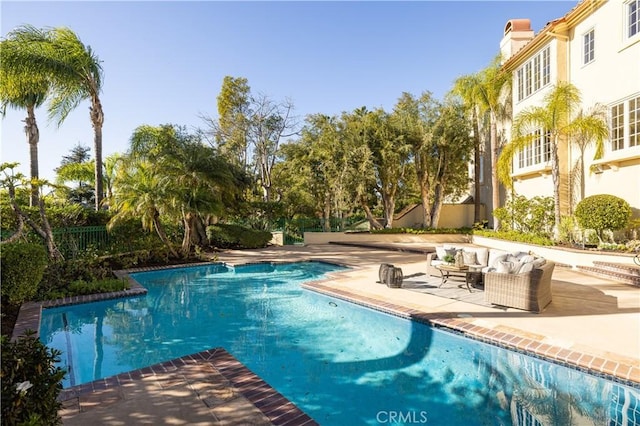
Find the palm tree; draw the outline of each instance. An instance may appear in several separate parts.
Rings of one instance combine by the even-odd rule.
[[[90,118],[94,130],[95,178],[95,208],[99,209],[103,197],[102,130],[104,115],[99,95],[102,89],[103,72],[101,62],[90,46],[85,46],[73,31],[65,27],[41,30],[29,25],[23,25],[14,30],[11,34],[23,41],[15,62],[19,67],[19,71],[35,75],[51,83],[51,99],[49,107],[49,117],[56,119],[59,126],[67,118],[68,114],[84,100],[90,100]]]
[[[147,162],[130,159],[129,164],[118,169],[117,190],[109,204],[118,212],[109,221],[108,227],[112,228],[117,223],[128,218],[140,218],[144,229],[155,231],[174,257],[179,257],[168,238],[160,219],[161,212],[165,207],[163,203],[170,183],[166,175],[162,176],[155,172],[153,165]]]
[[[25,131],[30,150],[30,176],[32,180],[37,180],[39,176],[38,147],[39,139],[39,132],[35,115],[35,109],[41,106],[46,99],[49,92],[49,85],[47,80],[29,70],[28,65],[20,55],[20,48],[27,41],[21,33],[11,32],[6,39],[0,42],[0,51],[1,55],[0,66],[0,107],[4,117],[7,107],[18,109],[25,109],[27,113],[25,120]],[[38,206],[38,189],[32,185],[30,201],[31,206]]]
[[[487,68],[479,72],[474,92],[482,114],[486,113],[489,115],[490,129],[491,184],[492,188],[492,209],[497,209],[500,205],[500,183],[496,167],[501,147],[498,138],[498,122],[502,121],[509,113],[511,84],[512,79],[511,74],[503,71],[500,66],[501,57],[498,55]],[[499,220],[493,215],[493,225],[494,229],[499,229]]]
[[[558,151],[561,143],[568,143],[569,137],[577,135],[589,135],[601,143],[608,133],[607,125],[603,118],[596,115],[578,116],[571,118],[581,102],[580,90],[569,82],[558,82],[544,98],[542,106],[535,106],[522,111],[515,117],[512,132],[512,139],[502,152],[498,165],[500,178],[507,186],[512,186],[510,174],[512,162],[515,154],[532,142],[536,131],[541,129],[550,137],[550,147],[551,171],[553,183],[554,213],[555,228],[554,233],[557,240],[559,233],[561,216],[560,197],[560,177]]]
[[[481,145],[480,133],[482,113],[481,115],[482,105],[478,88],[481,86],[480,74],[472,74],[458,78],[454,83],[453,93],[460,96],[466,108],[470,111],[473,131],[474,155],[474,223],[480,222],[480,177]]]
[[[475,74],[461,77],[456,81],[453,91],[459,95],[475,115],[474,124],[475,143],[476,145],[474,157],[476,162],[475,171],[477,177],[480,173],[479,156],[479,137],[480,127],[475,125],[485,114],[489,117],[489,127],[491,159],[491,187],[492,191],[491,202],[493,211],[500,206],[500,182],[496,169],[501,146],[498,137],[498,123],[506,118],[510,111],[511,74],[502,70],[500,66],[501,56],[497,55],[488,67]],[[497,230],[500,226],[499,219],[493,215],[493,228]],[[474,196],[479,197],[479,191]],[[480,186],[476,183],[476,189]]]
[[[594,159],[600,159],[604,152],[604,141],[608,136],[609,131],[606,122],[606,111],[603,105],[598,104],[586,111],[580,110],[575,120],[582,123],[571,136],[571,141],[578,149],[580,153],[577,166],[579,175],[578,177],[580,186],[579,197],[578,201],[584,199],[585,195],[585,164],[584,157],[586,149],[591,146],[595,146],[595,152]]]

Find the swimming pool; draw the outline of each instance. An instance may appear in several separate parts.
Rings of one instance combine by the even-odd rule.
[[[639,393],[637,389],[459,336],[455,334],[301,289],[299,284],[340,268],[326,263],[305,262],[292,264],[257,264],[232,268],[222,265],[195,267],[131,274],[150,291],[146,296],[54,308],[43,311],[40,336],[45,343],[64,352],[62,366],[71,367],[72,372],[65,380],[65,387],[139,368],[213,347],[223,347],[272,386],[323,425],[388,424],[462,424],[467,425],[592,423],[619,425],[640,423]]]

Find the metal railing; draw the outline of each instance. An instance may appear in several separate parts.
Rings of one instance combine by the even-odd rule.
[[[75,258],[81,253],[91,249],[101,250],[107,248],[109,244],[109,236],[105,226],[87,226],[83,227],[56,228],[52,231],[54,239],[61,253],[66,257]]]

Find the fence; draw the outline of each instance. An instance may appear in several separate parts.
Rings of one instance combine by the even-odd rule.
[[[109,236],[105,226],[86,226],[84,227],[73,227],[52,229],[52,232],[54,240],[59,250],[65,258],[75,258],[81,253],[90,249],[104,249],[108,248],[109,242]],[[42,239],[30,229],[23,235],[27,242],[42,243]],[[11,236],[13,232],[3,230],[2,235],[3,240]]]
[[[57,228],[52,231],[54,240],[63,256],[70,258],[75,258],[80,253],[90,249],[104,249],[108,247],[109,241],[109,236],[105,226],[87,226],[83,227]]]
[[[54,239],[58,248],[65,258],[75,258],[81,253],[91,249],[101,250],[109,247],[110,239],[105,226],[86,226],[80,227],[57,228],[52,231]],[[356,220],[335,218],[328,219],[316,218],[304,218],[300,219],[278,219],[270,231],[283,231],[283,244],[289,245],[303,244],[305,232],[341,232],[352,228]],[[34,234],[30,232],[26,234],[27,240],[35,242],[41,240]],[[1,235],[3,239],[8,237],[12,233],[4,231]]]

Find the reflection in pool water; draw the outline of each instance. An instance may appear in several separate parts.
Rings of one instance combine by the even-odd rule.
[[[319,278],[338,267],[323,263],[305,262],[289,264],[259,264],[233,268],[217,265],[132,274],[149,292],[146,296],[54,308],[43,311],[41,338],[46,344],[64,352],[62,364],[71,370],[64,382],[65,387],[124,372],[215,347],[223,347],[322,425],[393,424],[501,425],[637,424],[640,420],[639,389],[589,375],[579,371],[465,338],[458,335],[301,289],[299,283]]]

